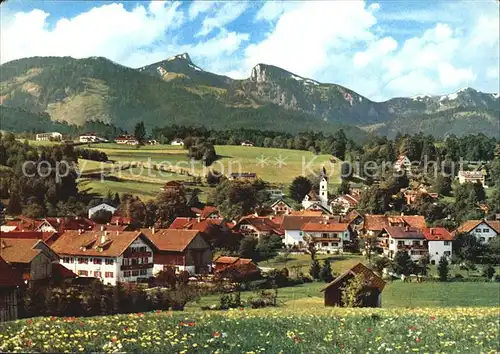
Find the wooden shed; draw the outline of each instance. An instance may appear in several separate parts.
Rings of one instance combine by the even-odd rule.
[[[324,292],[324,302],[325,306],[342,306],[341,296],[343,288],[344,288],[349,280],[359,274],[363,274],[365,279],[365,286],[361,295],[361,307],[381,307],[381,294],[385,286],[385,282],[371,270],[361,263],[359,263],[335,279],[320,291]]]

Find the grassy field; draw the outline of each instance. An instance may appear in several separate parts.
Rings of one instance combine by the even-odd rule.
[[[382,352],[405,353],[498,353],[498,311],[493,308],[376,309],[320,309],[303,307],[299,309],[286,308],[254,310],[239,309],[222,312],[174,312],[160,311],[147,313],[84,318],[37,318],[0,324],[0,352],[119,352],[164,353],[313,353],[317,354],[348,353],[378,353]]]
[[[112,194],[117,193],[122,194],[127,193],[139,196],[144,201],[155,198],[163,184],[157,183],[151,183],[136,181],[124,181],[126,180],[118,181],[106,180],[102,181],[94,179],[80,178],[78,186],[80,191],[83,192],[98,194],[102,196],[106,196],[109,190]]]
[[[498,292],[499,288],[498,283],[453,282],[443,283],[439,282],[405,283],[398,280],[387,283],[382,295],[382,308],[425,308],[430,307],[434,308],[451,307],[499,307]],[[322,289],[327,285],[323,282],[312,282],[290,287],[278,288],[278,300],[283,308],[303,309],[315,309],[319,310],[324,308],[324,303]],[[189,304],[186,308],[192,311],[199,311],[202,306],[210,306],[218,303],[219,295],[209,295],[201,298],[199,302]],[[243,301],[254,295],[252,291],[241,292],[241,297]]]
[[[145,146],[138,149],[133,147],[116,144],[95,144],[90,146],[106,153],[108,157],[115,164],[103,164],[104,171],[115,169],[110,175],[120,178],[120,182],[112,181],[93,181],[82,179],[82,189],[92,188],[92,192],[101,193],[110,190],[114,193],[131,193],[146,199],[154,197],[159,185],[171,180],[190,180],[189,176],[178,173],[156,171],[152,169],[135,167],[118,172],[118,166],[125,163],[136,162],[171,165],[178,166],[194,175],[205,175],[207,171],[200,161],[190,161],[187,155],[187,151],[178,146],[162,145]],[[216,146],[216,150],[220,158],[210,167],[227,175],[233,172],[254,172],[260,178],[285,190],[293,179],[302,173],[303,166],[308,166],[303,170],[306,174],[313,170],[318,172],[323,165],[331,172],[330,187],[332,191],[340,181],[339,175],[340,171],[339,161],[335,164],[330,164],[330,155],[320,155],[316,156],[306,151],[268,148],[233,146]],[[82,172],[98,172],[102,165],[97,162],[79,159],[80,168]],[[199,187],[204,192],[199,196],[202,201],[206,200],[209,193],[209,187]],[[261,165],[258,159],[264,159],[265,163]],[[278,165],[280,160],[283,164],[281,169]]]
[[[283,257],[278,256],[267,261],[260,262],[258,266],[280,269],[284,268],[293,269],[297,269],[297,271],[307,274],[309,270],[311,259],[310,254],[303,254],[299,255],[290,255],[287,262],[283,261]],[[328,259],[330,260],[333,273],[340,274],[351,268],[358,263],[366,263],[367,261],[363,256],[352,254],[344,254],[343,256],[337,255],[318,254],[316,257],[322,265],[323,260]]]
[[[214,147],[220,158],[212,165],[213,169],[226,174],[233,172],[253,172],[266,181],[278,184],[289,184],[296,176],[301,175],[304,167],[304,174],[310,173],[309,169],[317,171],[324,165],[328,172],[332,171],[330,179],[332,185],[339,183],[340,163],[333,164],[329,163],[331,156],[327,155],[315,155],[307,151],[269,148],[234,146],[218,146]],[[166,145],[146,146],[139,149],[116,144],[99,144],[90,146],[106,153],[111,161],[134,161],[172,164],[190,168],[191,163],[187,155],[187,151],[175,146]],[[206,171],[200,161],[194,161],[193,166],[193,173],[204,175]],[[264,161],[261,165],[260,161]]]

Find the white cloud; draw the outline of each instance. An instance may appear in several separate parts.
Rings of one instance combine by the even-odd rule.
[[[237,19],[248,7],[248,2],[225,2],[222,6],[217,8],[213,16],[204,18],[201,30],[197,34],[197,36],[205,36],[211,33],[214,29],[221,28]]]
[[[389,81],[383,88],[387,92],[393,93],[392,97],[405,97],[424,94],[428,94],[434,92],[438,92],[440,87],[438,83],[427,75],[425,71],[421,70],[415,70],[399,76]]]
[[[289,2],[269,0],[264,3],[255,16],[255,20],[258,21],[262,20],[267,21],[272,21],[276,19],[287,9],[297,5],[297,2]]]
[[[0,56],[0,63],[19,58],[33,56],[71,56],[78,58],[93,56],[103,56],[116,61],[123,62],[132,52],[151,45],[156,41],[163,39],[166,32],[173,29],[177,29],[183,22],[183,14],[178,8],[180,3],[151,2],[148,7],[140,5],[128,12],[121,4],[111,4],[98,7],[69,19],[65,18],[58,20],[53,28],[49,28],[47,21],[49,14],[41,10],[36,9],[29,12],[20,12],[16,14],[13,20],[6,24],[2,23],[0,38],[1,51]]]
[[[190,20],[192,20],[196,18],[200,14],[204,13],[208,11],[218,3],[214,1],[197,0],[199,1],[193,1],[189,8],[188,13]]]
[[[379,10],[381,6],[380,5],[379,3],[371,3],[373,4],[369,5],[368,9],[373,12],[375,12]]]
[[[354,65],[358,67],[363,67],[367,65],[371,62],[376,59],[382,58],[386,56],[390,53],[397,49],[398,44],[396,40],[391,37],[386,37],[371,43],[365,51],[356,53],[354,56]]]
[[[464,83],[468,84],[476,79],[476,75],[472,71],[471,69],[459,69],[455,68],[452,64],[446,63],[442,63],[438,65],[439,76],[440,82],[446,87],[456,86]]]
[[[342,2],[336,1],[326,2],[308,1],[286,11],[278,19],[273,31],[261,42],[249,45],[245,52],[245,65],[248,70],[257,63],[264,63],[276,65],[304,76],[312,76],[330,66],[335,65],[330,55],[333,49],[341,50],[346,49],[357,42],[370,40],[373,36],[369,29],[376,21],[373,15],[365,9],[363,2],[354,1],[350,2]]]
[[[42,10],[13,13],[3,4],[1,13],[0,62],[31,56],[72,56],[78,58],[93,56],[104,56],[121,64],[136,67],[159,61],[178,53],[188,52],[196,64],[207,70],[237,78],[248,77],[251,68],[259,63],[273,64],[300,75],[321,81],[341,84],[371,98],[382,99],[399,96],[453,92],[460,87],[472,83],[480,90],[496,92],[499,86],[499,25],[498,4],[461,1],[452,4],[442,3],[431,9],[408,10],[396,14],[390,4],[367,3],[362,1],[309,1],[297,2],[271,1],[265,3],[253,13],[248,10],[250,2],[213,2],[200,0],[192,3],[183,10],[178,3],[160,2],[143,3],[130,10],[117,3],[106,3],[73,17],[53,21],[50,14]],[[191,21],[189,31],[183,31],[187,20]],[[238,18],[235,29],[226,27]],[[198,28],[191,28],[201,22]]]
[[[497,67],[491,66],[493,67],[489,67],[486,72],[486,77],[489,79],[498,79],[500,74],[499,72],[499,68]]]

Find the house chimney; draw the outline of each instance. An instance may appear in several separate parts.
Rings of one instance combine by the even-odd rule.
[[[404,216],[404,212],[401,212],[401,216]]]
[[[200,216],[197,217],[197,222],[199,223],[201,220]]]
[[[100,225],[102,226],[100,227],[101,231],[105,231],[105,229],[104,225]]]
[[[100,242],[102,245],[106,240],[106,235],[107,237],[106,231],[105,233],[101,235]]]
[[[408,232],[409,230],[409,226],[405,226],[405,232]]]
[[[435,234],[435,230],[436,229],[432,228],[430,230],[431,235],[434,235]]]
[[[79,229],[78,230],[78,235],[81,235],[83,230]]]
[[[155,234],[155,227],[154,224],[151,228],[152,234]]]

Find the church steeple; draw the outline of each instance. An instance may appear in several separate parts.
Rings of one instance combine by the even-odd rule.
[[[323,207],[328,208],[328,179],[325,167],[323,165],[321,176],[319,188],[319,196],[320,202]]]

